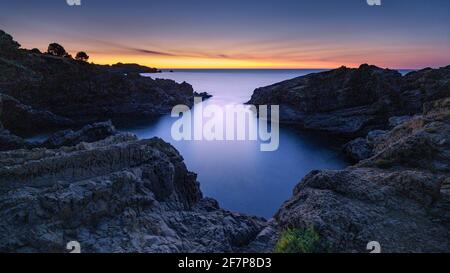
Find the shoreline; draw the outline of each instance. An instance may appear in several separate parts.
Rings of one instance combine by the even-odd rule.
[[[122,66],[116,70],[64,57],[57,57],[21,49],[11,37],[1,33],[11,44],[10,52],[0,52],[0,70],[7,80],[0,83],[0,145],[0,181],[3,186],[0,192],[0,228],[5,231],[0,236],[0,250],[7,252],[64,252],[67,241],[77,240],[89,252],[255,252],[291,252],[290,245],[276,244],[291,238],[312,241],[307,249],[293,249],[298,252],[365,252],[367,242],[377,240],[386,252],[444,252],[450,250],[450,230],[448,221],[450,156],[450,66],[434,69],[425,69],[404,75],[396,71],[365,64],[357,68],[343,68],[310,74],[255,89],[250,101],[253,105],[280,104],[281,119],[333,137],[340,136],[349,141],[344,149],[357,162],[341,170],[313,170],[301,179],[288,200],[282,204],[271,220],[223,210],[215,199],[203,197],[197,175],[189,170],[177,149],[160,138],[140,139],[133,134],[118,132],[110,121],[86,125],[79,130],[66,129],[58,132],[39,145],[26,144],[19,136],[43,128],[71,128],[91,117],[96,121],[116,115],[129,116],[168,113],[172,106],[179,104],[193,105],[194,88],[186,82],[142,77],[134,69],[125,73]]]

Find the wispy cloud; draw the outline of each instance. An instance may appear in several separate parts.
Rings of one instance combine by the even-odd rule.
[[[125,49],[136,52],[137,53],[153,55],[166,56],[177,56],[179,55],[175,54],[167,52],[161,51],[151,50],[140,48],[126,47],[122,47]]]

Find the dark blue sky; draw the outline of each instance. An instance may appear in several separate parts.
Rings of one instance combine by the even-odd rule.
[[[396,68],[418,68],[428,66],[450,65],[450,0],[382,0],[381,7],[371,7],[363,0],[275,0],[271,1],[257,0],[186,0],[108,1],[82,0],[81,7],[69,7],[64,0],[27,1],[23,0],[0,0],[0,28],[10,33],[25,47],[37,47],[43,49],[51,42],[58,41],[70,51],[87,50],[93,61],[104,63],[120,61],[131,61],[162,67],[333,67],[343,64],[352,67],[364,62]]]

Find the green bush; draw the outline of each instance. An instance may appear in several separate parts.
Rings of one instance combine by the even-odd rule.
[[[300,228],[288,229],[283,231],[279,239],[274,248],[274,252],[279,253],[308,253],[321,252],[320,241],[320,236],[317,232],[312,226],[307,228]]]

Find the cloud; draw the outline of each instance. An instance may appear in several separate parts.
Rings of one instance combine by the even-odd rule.
[[[142,53],[151,55],[168,56],[179,56],[179,55],[162,51],[158,51],[145,49],[140,48],[124,47],[124,49],[130,50],[138,53]]]

